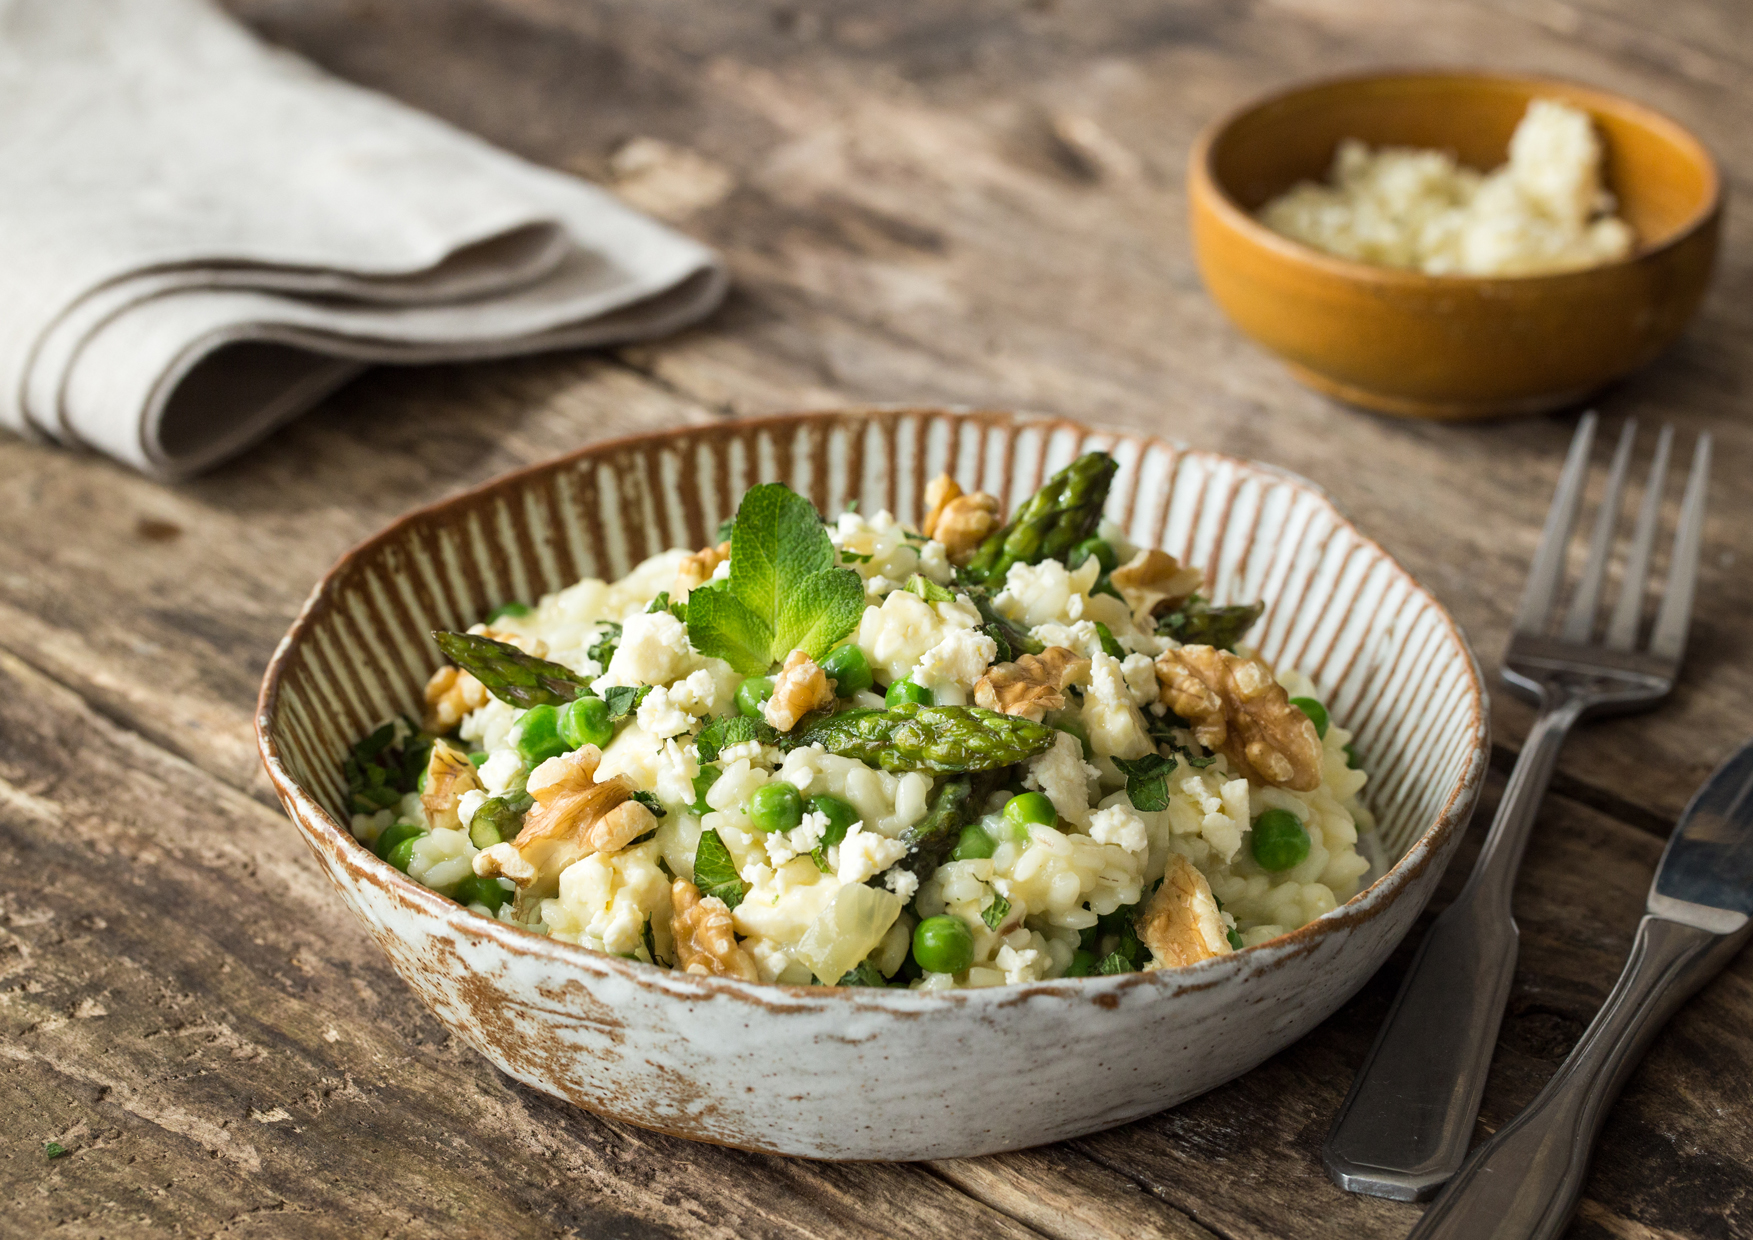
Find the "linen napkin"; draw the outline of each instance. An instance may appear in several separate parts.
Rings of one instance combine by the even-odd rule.
[[[666,333],[711,311],[727,287],[723,264],[711,250],[633,211],[592,185],[527,163],[398,102],[332,79],[293,55],[267,47],[206,0],[0,0],[0,425],[98,449],[159,478],[185,478],[236,453],[371,363],[439,361],[622,342]]]

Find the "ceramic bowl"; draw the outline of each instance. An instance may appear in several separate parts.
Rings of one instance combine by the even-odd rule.
[[[1287,362],[1298,379],[1347,402],[1390,414],[1449,419],[1538,412],[1571,404],[1650,361],[1681,332],[1702,298],[1715,259],[1721,215],[1721,179],[1704,145],[1674,122],[1618,96],[1564,82],[1478,73],[1434,72],[1354,77],[1301,86],[1251,104],[1207,129],[1193,148],[1188,173],[1195,256],[1211,296],[1243,332]],[[1270,231],[1253,213],[1300,180],[1324,181],[1340,140],[1452,150],[1463,164],[1488,170],[1505,162],[1509,137],[1532,98],[1562,99],[1591,113],[1604,140],[1606,181],[1640,240],[1625,260],[1581,271],[1509,278],[1431,276],[1334,257]]]
[[[1487,715],[1479,672],[1460,631],[1433,598],[1311,484],[1272,468],[1147,438],[989,413],[877,410],[727,422],[592,446],[411,514],[346,555],[321,582],[274,656],[262,687],[257,728],[262,755],[279,796],[328,877],[401,974],[444,1024],[514,1078],[592,1110],[689,1138],[817,1158],[902,1160],[977,1155],[1085,1134],[1164,1108],[1236,1076],[1293,1042],[1340,1006],[1378,967],[1426,903],[1476,798],[1486,761]],[[1336,719],[1357,731],[1389,869],[1347,904],[1281,939],[1183,969],[955,992],[788,987],[682,974],[580,948],[478,916],[411,881],[355,842],[346,828],[342,758],[349,744],[390,713],[418,710],[423,682],[441,660],[428,631],[465,626],[505,599],[529,600],[586,576],[616,577],[660,549],[704,546],[750,484],[784,480],[831,514],[852,500],[917,520],[926,480],[944,470],[1015,505],[1051,472],[1089,448],[1112,450],[1121,463],[1108,510],[1133,539],[1209,567],[1217,599],[1266,599],[1269,607],[1254,635],[1266,655],[1310,672]]]

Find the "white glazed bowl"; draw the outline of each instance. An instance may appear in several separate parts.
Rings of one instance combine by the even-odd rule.
[[[1307,481],[1262,465],[1135,436],[991,413],[883,409],[732,422],[595,445],[411,514],[345,556],[320,584],[269,664],[258,707],[258,743],[278,794],[328,876],[401,974],[444,1023],[512,1077],[584,1107],[681,1136],[758,1150],[833,1159],[922,1159],[978,1155],[1087,1134],[1174,1105],[1249,1070],[1330,1016],[1379,967],[1427,902],[1473,808],[1487,760],[1487,715],[1479,671],[1460,631],[1437,602]],[[833,514],[851,500],[916,521],[925,482],[943,470],[1014,505],[1076,454],[1100,447],[1122,462],[1107,509],[1133,539],[1207,568],[1218,601],[1267,600],[1263,622],[1249,635],[1267,657],[1309,672],[1336,720],[1357,733],[1389,870],[1343,906],[1285,937],[1184,969],[951,992],[772,986],[681,974],[580,948],[474,915],[382,863],[348,834],[341,763],[348,744],[391,713],[417,710],[424,681],[441,660],[429,630],[464,627],[505,599],[531,599],[587,576],[615,577],[657,550],[705,545],[749,484],[783,480]]]

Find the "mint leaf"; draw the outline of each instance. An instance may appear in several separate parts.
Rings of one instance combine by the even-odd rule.
[[[953,601],[955,596],[950,590],[922,575],[914,573],[905,584],[903,588],[930,603]]]
[[[1128,796],[1135,809],[1148,812],[1159,812],[1167,808],[1170,798],[1168,778],[1177,765],[1176,759],[1156,753],[1151,753],[1134,760],[1113,758],[1116,768],[1127,777],[1126,789]]]
[[[608,622],[593,645],[587,651],[588,657],[596,661],[601,668],[606,669],[615,652],[622,633],[622,625],[618,622]]]
[[[1116,975],[1138,971],[1136,965],[1120,951],[1115,951],[1102,959],[1097,966],[1097,972],[1102,975]]]
[[[655,817],[660,819],[666,816],[666,811],[659,801],[655,793],[644,790],[636,790],[631,795],[631,799],[644,805]]]
[[[694,862],[695,884],[703,896],[720,898],[729,908],[734,909],[744,898],[746,888],[737,874],[732,857],[716,830],[708,829],[701,833]]]
[[[51,1160],[65,1155],[70,1152],[56,1141],[45,1141],[43,1146],[46,1157]]]
[[[642,926],[642,941],[646,951],[649,963],[656,965],[662,964],[656,951],[651,918],[648,914]]]
[[[778,616],[771,648],[774,660],[784,659],[793,649],[804,649],[813,660],[822,658],[833,645],[857,628],[864,610],[864,585],[855,571],[843,568],[829,568],[803,579],[787,597]]]
[[[877,966],[867,958],[843,976],[836,985],[844,986],[887,987],[888,983]]]
[[[660,612],[668,612],[685,624],[687,620],[686,604],[672,602],[669,592],[665,591],[656,595],[646,607],[646,614],[654,614]]]
[[[1114,659],[1121,660],[1125,658],[1125,651],[1114,637],[1110,628],[1105,623],[1097,621],[1094,625],[1103,652]]]
[[[772,626],[728,589],[697,589],[689,595],[687,624],[690,641],[702,654],[722,659],[747,676],[764,674],[771,665]]]
[[[617,686],[606,689],[602,696],[607,706],[610,722],[618,722],[635,712],[650,690],[650,686]]]
[[[982,919],[989,928],[996,931],[1012,908],[1011,902],[995,892],[993,901],[981,913]]]
[[[759,741],[764,744],[775,744],[779,738],[778,732],[762,720],[739,715],[712,719],[694,739],[699,759],[702,764],[716,762],[724,749],[750,741]]]
[[[835,567],[836,551],[813,504],[780,483],[753,486],[744,496],[731,529],[731,568],[722,588],[692,591],[685,616],[692,642],[704,655],[721,658],[746,675],[760,674],[798,647],[818,658],[855,628],[862,613],[863,585],[854,571]]]

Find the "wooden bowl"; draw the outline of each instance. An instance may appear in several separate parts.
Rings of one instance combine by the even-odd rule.
[[[1573,403],[1650,361],[1681,332],[1701,301],[1713,265],[1721,220],[1722,182],[1709,151],[1680,125],[1640,105],[1604,92],[1559,81],[1468,72],[1422,72],[1351,77],[1301,86],[1249,105],[1209,128],[1193,146],[1189,172],[1192,234],[1197,261],[1209,292],[1242,331],[1286,361],[1296,376],[1320,391],[1371,410],[1412,417],[1455,419],[1540,412]],[[1488,170],[1505,162],[1509,138],[1532,98],[1556,98],[1590,112],[1605,142],[1605,180],[1639,239],[1633,254],[1622,260],[1580,271],[1520,277],[1433,276],[1334,257],[1267,229],[1253,213],[1300,180],[1324,181],[1340,139],[1455,151],[1461,163]]]
[[[868,410],[721,423],[591,446],[410,514],[349,553],[325,576],[275,654],[262,685],[256,733],[274,787],[323,870],[405,980],[449,1028],[517,1080],[640,1126],[751,1149],[839,1160],[966,1157],[1081,1135],[1170,1106],[1248,1070],[1324,1021],[1376,971],[1428,901],[1477,798],[1488,750],[1484,687],[1463,636],[1438,603],[1311,484],[1268,466],[1065,422],[941,410]],[[1106,511],[1134,539],[1208,568],[1217,600],[1266,599],[1268,608],[1250,637],[1269,658],[1304,668],[1364,755],[1385,873],[1343,905],[1281,938],[1181,969],[952,991],[763,985],[654,968],[476,915],[382,862],[349,834],[343,761],[350,743],[390,714],[419,709],[425,678],[442,661],[429,630],[464,626],[507,598],[531,599],[587,576],[617,577],[661,549],[704,545],[751,483],[783,480],[830,513],[854,501],[916,521],[927,480],[943,471],[1015,505],[1077,454],[1099,447],[1121,462]]]

